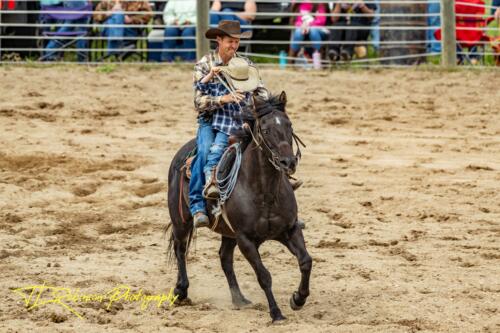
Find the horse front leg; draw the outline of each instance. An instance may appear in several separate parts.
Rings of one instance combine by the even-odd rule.
[[[294,292],[290,300],[290,305],[293,310],[300,310],[304,305],[309,294],[309,284],[312,267],[312,259],[306,249],[304,239],[301,228],[296,223],[293,228],[287,232],[287,234],[278,240],[283,244],[297,257],[301,273],[301,279],[298,291]]]
[[[272,290],[272,276],[263,264],[256,244],[243,235],[239,235],[237,239],[237,243],[240,250],[255,271],[259,284],[266,294],[272,320],[274,322],[287,319],[282,314],[275,300]]]
[[[239,287],[233,267],[233,260],[234,250],[237,244],[235,239],[223,236],[221,246],[219,252],[221,264],[223,270],[227,279],[229,286],[232,298],[232,303],[236,306],[242,306],[247,305],[252,303],[243,296]]]

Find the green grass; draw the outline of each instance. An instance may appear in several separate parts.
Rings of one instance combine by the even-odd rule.
[[[116,63],[105,63],[107,64],[100,65],[96,70],[97,72],[102,73],[108,74],[114,72],[117,68],[117,67]]]
[[[254,56],[250,56],[249,59],[253,62],[259,64],[257,63],[273,64],[277,64],[279,63],[279,59],[277,58],[273,58]]]

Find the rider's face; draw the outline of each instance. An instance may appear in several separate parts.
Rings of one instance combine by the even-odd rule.
[[[240,40],[239,38],[235,38],[228,36],[224,36],[222,37],[218,36],[217,39],[219,50],[221,57],[227,59],[231,59],[235,54],[239,47]]]

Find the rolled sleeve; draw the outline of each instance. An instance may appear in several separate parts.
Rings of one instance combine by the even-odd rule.
[[[220,108],[221,104],[221,96],[213,96],[211,87],[211,83],[202,83],[201,81],[209,72],[209,64],[205,56],[200,62],[195,65],[194,70],[193,84],[194,92],[194,106],[199,115],[210,113]]]

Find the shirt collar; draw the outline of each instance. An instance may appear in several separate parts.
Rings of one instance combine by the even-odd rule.
[[[223,65],[223,62],[218,52],[218,48],[216,48],[213,52],[213,58],[214,66],[219,66]]]

